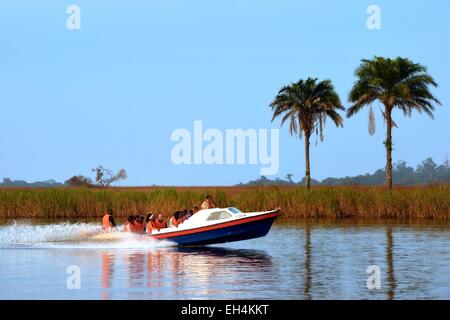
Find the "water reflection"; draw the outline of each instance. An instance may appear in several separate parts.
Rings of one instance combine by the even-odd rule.
[[[101,253],[102,263],[102,279],[101,284],[103,289],[102,294],[102,299],[105,300],[109,300],[110,298],[108,288],[112,287],[112,283],[114,268],[114,256],[110,254],[107,252],[103,252]]]
[[[389,287],[388,292],[388,299],[390,300],[394,300],[395,298],[395,294],[396,282],[394,272],[394,265],[393,248],[394,246],[393,241],[392,226],[388,225],[387,228],[386,232],[387,238],[387,252],[386,256],[387,262],[387,275]]]
[[[234,249],[215,247],[198,247],[194,248],[164,248],[131,252],[113,251],[101,253],[102,269],[101,281],[103,290],[102,299],[110,299],[108,288],[112,288],[114,281],[113,277],[117,268],[125,275],[125,282],[122,278],[119,285],[130,289],[135,289],[133,298],[147,294],[146,299],[162,299],[169,297],[207,297],[232,295],[239,288],[255,290],[258,285],[262,287],[271,285],[270,290],[274,291],[280,279],[272,257],[263,250]],[[314,261],[319,266],[326,263],[327,256],[321,256],[320,243],[312,244],[312,238],[313,226],[309,223],[304,225],[304,251],[303,260],[295,258],[305,269],[295,271],[303,280],[303,288],[297,292],[297,297],[310,300],[314,294],[325,288],[323,279],[320,272],[314,273],[312,260],[313,250],[318,252]],[[386,241],[385,254],[386,276],[388,287],[386,293],[389,300],[395,299],[396,280],[394,269],[394,243],[392,226],[387,225],[385,231]],[[328,242],[331,250],[337,250],[332,243]],[[318,236],[322,230],[318,229]],[[335,279],[340,279],[338,274]]]
[[[162,287],[162,280],[163,276],[161,272],[164,267],[164,260],[165,256],[160,249],[154,252],[149,252],[146,254],[147,260],[147,269],[146,267],[147,272],[146,277],[146,288],[158,287]]]
[[[131,253],[133,254],[128,254],[124,256],[125,263],[128,267],[128,288],[139,288],[144,287],[144,283],[145,281],[144,277],[145,273],[145,255],[138,253]]]
[[[0,299],[32,299],[38,296],[44,299],[187,299],[407,299],[448,299],[450,295],[450,263],[450,223],[443,223],[439,225],[385,221],[374,222],[341,220],[325,222],[313,220],[277,222],[266,237],[249,241],[226,244],[227,248],[215,247],[192,248],[154,247],[150,244],[144,247],[114,242],[72,241],[54,242],[55,233],[64,235],[64,240],[73,234],[73,230],[49,226],[36,238],[43,239],[41,243],[15,244],[14,239],[28,239],[29,228],[0,226]],[[66,270],[68,265],[79,265],[83,273],[83,291],[66,290]],[[367,290],[366,283],[368,275],[366,271],[369,265],[379,265],[382,272],[382,290]]]
[[[147,299],[162,299],[166,295],[178,297],[183,296],[203,296],[207,297],[216,294],[223,294],[223,290],[217,290],[217,283],[223,288],[228,285],[222,280],[226,277],[230,290],[234,291],[246,281],[252,284],[260,282],[267,282],[267,279],[256,279],[262,275],[270,276],[273,272],[273,265],[271,257],[262,250],[252,250],[230,249],[214,247],[205,247],[201,248],[185,248],[159,249],[129,253],[119,252],[101,253],[102,265],[102,289],[113,288],[113,276],[115,268],[121,268],[120,263],[116,256],[121,257],[124,262],[122,270],[128,277],[126,284],[127,288],[140,289],[135,293],[139,296],[147,292]],[[109,299],[108,291],[105,290],[102,295],[102,299]]]
[[[311,258],[311,225],[306,223],[305,228],[305,286],[304,293],[306,297],[306,299],[310,300],[311,298],[311,292],[310,294],[312,281]]]

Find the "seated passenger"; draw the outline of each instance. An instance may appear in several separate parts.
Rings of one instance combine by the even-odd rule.
[[[112,231],[115,227],[116,229],[116,224],[113,215],[113,211],[112,209],[108,209],[107,213],[103,216],[102,225],[104,231]]]
[[[155,227],[159,230],[158,231],[162,229],[167,228],[167,224],[163,219],[163,215],[161,214],[159,214],[157,218],[154,222]]]
[[[152,214],[150,213],[149,215],[148,213],[145,219],[145,226],[144,230],[145,234],[149,233],[146,231],[148,231],[147,226],[149,221]]]
[[[155,219],[156,219],[154,214],[152,214],[147,217],[148,221],[147,219],[146,233],[149,235],[151,235],[152,231],[157,229],[155,225]]]
[[[134,230],[135,216],[130,214],[127,220],[124,225],[124,232],[130,232],[130,233],[134,232]]]
[[[134,232],[141,235],[144,234],[145,230],[144,216],[140,215],[138,216],[136,216],[135,221],[134,228]]]
[[[176,211],[173,215],[171,219],[170,220],[170,226],[177,227],[182,223],[183,223],[182,216],[181,218],[181,213],[180,211]]]
[[[191,216],[187,209],[184,209],[181,215],[182,219],[183,222],[189,219]]]
[[[193,210],[192,211],[192,215],[196,214],[199,210],[198,206],[194,206]]]
[[[212,209],[217,207],[215,202],[213,201],[211,196],[209,195],[207,195],[205,201],[202,203],[201,208],[204,209]]]

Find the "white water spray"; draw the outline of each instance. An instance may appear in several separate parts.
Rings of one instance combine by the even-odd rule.
[[[148,249],[172,246],[175,245],[168,241],[160,241],[144,236],[139,236],[132,234],[120,232],[104,233],[101,227],[95,224],[79,223],[72,224],[66,223],[43,225],[34,225],[15,222],[5,226],[0,226],[0,247],[25,247],[48,248],[73,248],[96,249]]]

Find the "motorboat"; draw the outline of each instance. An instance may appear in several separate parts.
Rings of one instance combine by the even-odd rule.
[[[219,208],[202,210],[196,213],[177,227],[171,227],[153,231],[151,235],[155,239],[172,241],[181,246],[188,246],[207,245],[238,241],[252,239],[265,236],[269,231],[274,221],[281,213],[280,209],[262,212],[245,213],[233,207],[227,208]]]

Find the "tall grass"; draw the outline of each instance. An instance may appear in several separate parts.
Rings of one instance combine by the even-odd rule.
[[[200,205],[206,194],[211,194],[220,207],[235,206],[244,211],[260,211],[281,207],[284,216],[290,217],[339,218],[423,218],[446,219],[450,218],[450,185],[407,187],[395,188],[392,193],[381,187],[320,187],[307,192],[302,187],[256,187],[198,188],[120,188],[98,189],[85,188],[27,189],[0,189],[0,218],[100,218],[108,208],[112,208],[118,217],[125,217],[131,213],[146,213],[153,212],[162,213],[167,216],[174,211]]]

